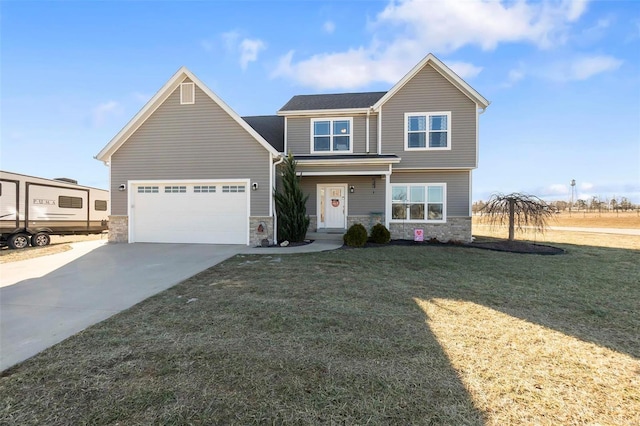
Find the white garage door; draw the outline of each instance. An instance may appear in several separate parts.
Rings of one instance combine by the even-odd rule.
[[[130,210],[132,242],[183,243],[238,244],[247,244],[248,234],[248,182],[217,182],[191,183],[178,182],[133,184],[131,188],[133,201]]]

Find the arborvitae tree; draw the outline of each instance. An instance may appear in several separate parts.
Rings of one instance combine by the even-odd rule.
[[[300,184],[300,179],[296,173],[296,162],[292,153],[289,153],[282,165],[282,175],[280,191],[275,191],[274,196],[277,214],[278,226],[278,237],[279,241],[300,242],[304,240],[309,226],[310,220],[306,212],[306,202],[309,196],[303,194]]]
[[[509,240],[513,242],[516,229],[521,231],[526,227],[532,227],[540,232],[544,232],[547,226],[547,221],[551,217],[552,212],[547,203],[535,196],[519,193],[505,194],[493,194],[483,209],[483,213],[489,217],[489,222],[492,226],[509,224]]]

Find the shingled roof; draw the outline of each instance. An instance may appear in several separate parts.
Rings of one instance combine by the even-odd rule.
[[[284,117],[270,115],[268,116],[252,116],[242,117],[242,119],[267,141],[272,146],[279,152],[284,152]]]
[[[385,92],[365,92],[361,93],[320,94],[314,95],[297,95],[290,99],[279,111],[295,111],[316,110],[339,109],[367,108],[373,105],[387,93]]]

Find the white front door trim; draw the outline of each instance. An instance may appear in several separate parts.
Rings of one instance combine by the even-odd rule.
[[[320,184],[317,184],[316,203],[317,216],[317,229],[331,229],[336,228],[343,229],[347,229],[348,205],[348,184],[344,183],[324,183]],[[326,206],[326,202],[322,203],[328,198],[326,192],[327,188],[340,188],[342,191],[342,202],[344,203],[343,210],[343,218],[341,226],[327,226],[326,219],[326,213],[321,207]],[[324,193],[324,199],[323,196],[323,191]]]

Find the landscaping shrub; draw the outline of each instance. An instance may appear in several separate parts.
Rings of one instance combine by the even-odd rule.
[[[390,232],[383,224],[378,223],[372,227],[371,234],[371,238],[372,242],[379,244],[387,244],[390,240],[391,237]]]
[[[345,234],[343,238],[345,244],[351,247],[362,247],[366,244],[367,240],[367,232],[365,227],[361,224],[353,224],[348,230]]]

